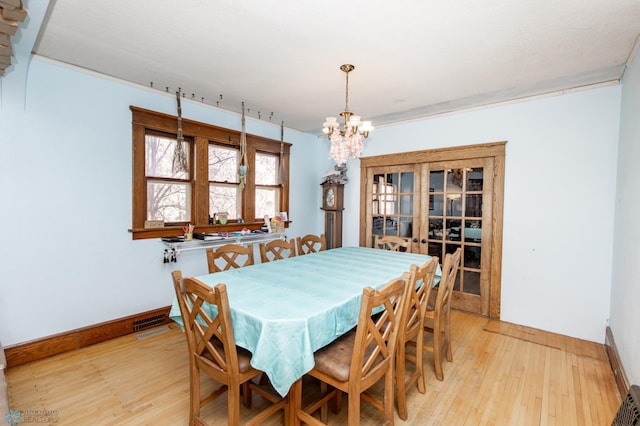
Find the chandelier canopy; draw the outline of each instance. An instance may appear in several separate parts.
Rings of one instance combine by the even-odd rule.
[[[370,131],[374,129],[370,121],[361,121],[361,117],[348,110],[348,95],[349,73],[355,69],[354,65],[346,64],[339,67],[346,74],[345,109],[339,115],[344,119],[344,126],[342,131],[336,117],[327,117],[323,125],[323,131],[331,142],[331,147],[329,157],[335,160],[336,164],[340,166],[344,165],[349,158],[359,158],[362,152],[363,144],[363,137],[367,138]]]

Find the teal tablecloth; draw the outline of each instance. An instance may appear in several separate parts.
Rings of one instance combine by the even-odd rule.
[[[378,288],[409,269],[411,264],[421,265],[431,258],[425,255],[404,253],[358,247],[345,247],[196,277],[208,285],[226,284],[232,316],[236,344],[252,352],[251,365],[266,373],[277,392],[285,396],[291,385],[314,367],[313,353],[355,326],[357,322],[363,288],[368,286]],[[183,324],[176,299],[169,314],[173,321]],[[439,281],[440,271],[438,267],[435,282]]]

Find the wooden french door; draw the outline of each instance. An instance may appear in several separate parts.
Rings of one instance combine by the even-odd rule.
[[[461,262],[454,289],[452,306],[467,311],[485,315],[489,314],[491,244],[493,169],[493,158],[479,158],[475,159],[429,163],[423,165],[421,176],[428,196],[422,198],[420,238],[421,252],[426,252],[430,255],[437,256],[442,260],[447,253],[452,253],[458,248],[462,249]]]
[[[361,159],[361,201],[360,246],[372,247],[375,235],[393,235],[411,238],[411,251],[440,257],[441,262],[447,253],[452,253],[458,248],[462,249],[461,265],[454,288],[452,307],[497,319],[500,315],[503,186],[504,182],[504,143],[492,144],[395,154]]]
[[[419,223],[420,189],[419,171],[420,167],[413,165],[404,165],[400,166],[371,168],[367,172],[367,180],[372,183],[367,186],[367,199],[372,201],[367,207],[369,211],[367,218],[369,232],[366,246],[371,247],[376,235],[384,236],[389,235],[414,239],[414,224]]]

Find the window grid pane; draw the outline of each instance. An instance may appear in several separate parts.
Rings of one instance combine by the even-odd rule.
[[[269,154],[256,153],[256,174],[255,181],[256,185],[278,185],[278,156]]]
[[[183,179],[185,180],[189,178],[188,172],[182,171],[174,173],[172,165],[175,149],[178,141],[174,138],[164,137],[146,134],[145,137],[145,175],[149,177],[166,178]],[[183,144],[189,153],[189,142],[185,141]],[[187,159],[189,165],[189,155]]]
[[[229,214],[230,219],[242,217],[242,205],[239,187],[237,185],[223,184],[212,184],[209,185],[209,214],[212,215],[215,213],[225,212]]]
[[[158,180],[147,180],[147,220],[163,220],[167,223],[178,222],[189,222],[191,219],[191,186],[189,183],[173,182],[169,182]]]
[[[271,218],[280,213],[279,212],[280,188],[278,187],[256,187],[256,219],[260,219],[267,215]]]
[[[221,147],[210,143],[208,151],[208,180],[218,182],[232,182],[236,183],[239,182],[237,173],[239,152],[237,149]]]

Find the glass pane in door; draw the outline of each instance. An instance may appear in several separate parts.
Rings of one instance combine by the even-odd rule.
[[[430,185],[429,186],[431,192],[442,192],[444,188],[444,176],[445,172],[442,170],[430,171],[429,181]]]
[[[482,256],[482,234],[484,189],[485,185],[484,179],[485,171],[483,167],[477,167],[475,163],[471,167],[465,166],[475,160],[451,162],[452,168],[437,168],[434,162],[434,168],[429,170],[428,194],[429,198],[428,221],[428,254],[439,257],[443,262],[445,254],[452,253],[458,248],[462,248],[461,262],[454,289],[462,295],[458,300],[465,301],[467,307],[475,303],[480,310],[479,296],[481,296]],[[468,302],[464,295],[474,298],[475,302]]]
[[[372,241],[376,235],[388,235],[406,237],[412,237],[413,231],[414,197],[414,172],[394,172],[390,173],[377,173],[373,175],[372,190]]]

